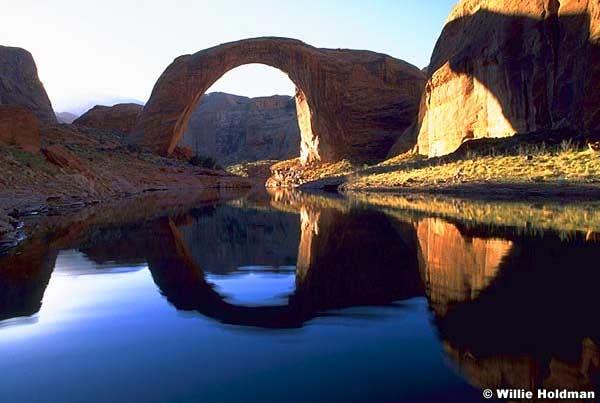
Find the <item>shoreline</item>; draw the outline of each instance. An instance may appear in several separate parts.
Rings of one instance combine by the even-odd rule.
[[[306,194],[319,193],[332,196],[336,195],[394,213],[400,211],[404,213],[417,212],[435,216],[496,225],[504,225],[503,220],[514,226],[530,226],[534,228],[583,232],[595,238],[600,231],[600,198],[600,186],[564,186],[560,189],[550,185],[465,183],[458,185],[439,187],[361,187],[343,188],[336,192],[325,192],[317,188],[293,189],[280,188],[275,190],[298,192]],[[74,224],[88,211],[107,216],[112,211],[121,216],[123,211],[128,211],[132,219],[188,208],[198,203],[215,202],[247,196],[258,189],[257,182],[252,186],[228,185],[224,183],[214,186],[169,186],[100,199],[90,198],[62,204],[50,200],[34,209],[21,208],[16,215],[0,208],[0,229],[10,226],[12,231],[4,234],[0,242],[0,254],[9,253],[35,234],[54,228],[65,228]],[[26,202],[31,199],[22,199],[23,205],[29,207]]]
[[[64,226],[69,225],[71,218],[89,209],[111,209],[114,205],[129,204],[137,200],[142,201],[154,198],[158,199],[173,196],[172,202],[163,203],[159,209],[164,210],[182,206],[190,206],[195,203],[210,202],[227,199],[232,194],[236,195],[245,193],[253,189],[252,185],[244,186],[223,183],[219,183],[215,186],[167,186],[163,188],[150,188],[130,193],[113,194],[105,197],[85,197],[81,195],[71,195],[72,203],[55,203],[64,199],[46,198],[45,202],[40,199],[32,202],[32,197],[11,200],[9,207],[0,203],[0,254],[8,253],[17,247],[31,235],[39,230],[39,221],[54,219],[56,220],[65,219]],[[152,214],[154,207],[147,211],[145,207],[140,213]],[[0,201],[6,198],[0,196]]]
[[[518,183],[476,182],[471,182],[453,185],[441,186],[394,187],[390,186],[357,186],[340,184],[339,193],[371,193],[409,195],[450,196],[472,201],[521,201],[570,202],[574,203],[600,201],[600,185],[576,184],[563,185],[549,184]],[[306,187],[307,191],[312,187]]]

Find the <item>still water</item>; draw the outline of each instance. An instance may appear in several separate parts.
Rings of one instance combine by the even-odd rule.
[[[483,401],[481,390],[492,387],[598,390],[600,353],[597,291],[600,278],[600,243],[595,232],[559,228],[480,223],[402,208],[393,209],[346,198],[285,194],[206,202],[172,211],[137,203],[130,209],[148,214],[127,214],[127,208],[83,213],[75,219],[48,226],[0,261],[0,402],[306,402]]]

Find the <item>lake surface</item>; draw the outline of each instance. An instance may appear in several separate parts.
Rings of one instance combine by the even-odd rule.
[[[522,224],[460,219],[464,206],[447,215],[336,196],[319,196],[284,193],[198,203],[192,206],[164,209],[158,204],[133,203],[131,215],[125,206],[112,210],[100,206],[71,220],[59,217],[9,255],[0,256],[0,402],[309,402],[482,401],[483,388],[598,390],[600,383],[600,327],[598,319],[600,267],[600,236],[580,226],[595,220],[593,210],[583,210],[578,230],[549,219]]]

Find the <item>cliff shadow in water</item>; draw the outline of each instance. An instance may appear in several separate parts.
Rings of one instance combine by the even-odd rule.
[[[34,315],[40,309],[44,292],[48,284],[56,262],[57,252],[51,249],[45,239],[31,239],[20,246],[15,253],[0,256],[0,321],[7,319]]]
[[[590,390],[600,388],[600,327],[597,319],[597,286],[600,276],[595,263],[600,260],[600,244],[588,239],[580,233],[566,240],[547,232],[543,237],[511,236],[505,237],[512,244],[499,263],[496,274],[474,298],[467,298],[463,301],[456,300],[445,309],[434,308],[436,323],[448,354],[461,373],[474,385],[484,388],[506,387],[531,389],[540,388],[566,388],[572,390]]]

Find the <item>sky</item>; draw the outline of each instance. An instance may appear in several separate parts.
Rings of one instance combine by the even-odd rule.
[[[143,102],[147,100],[157,79],[174,58],[226,42],[261,36],[277,36],[295,38],[317,47],[363,49],[385,53],[423,68],[428,64],[432,50],[455,0],[254,0],[250,1],[234,0],[52,0],[0,0],[1,19],[0,28],[0,45],[23,47],[33,53],[40,77],[57,112],[72,110],[97,103],[136,100]],[[220,91],[249,96],[262,96],[276,94],[293,94],[293,85],[284,73],[262,65],[248,65],[232,70],[220,79],[209,91]]]

